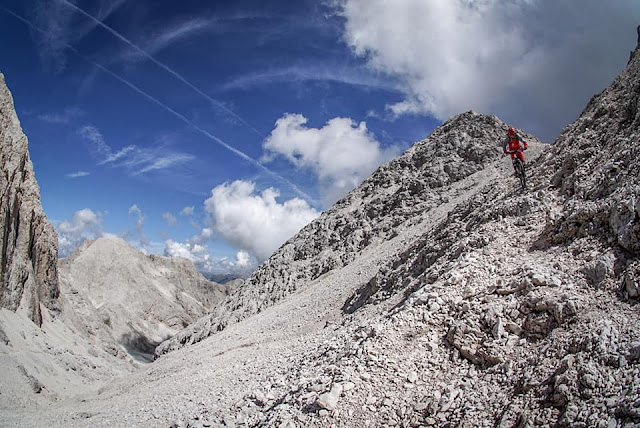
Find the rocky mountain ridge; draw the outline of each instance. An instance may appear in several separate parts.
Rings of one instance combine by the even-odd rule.
[[[397,236],[399,230],[410,228],[430,218],[433,210],[474,189],[477,183],[466,179],[491,168],[494,174],[502,155],[501,144],[508,126],[494,116],[487,116],[472,112],[466,112],[451,119],[437,129],[426,139],[415,144],[398,158],[379,168],[363,183],[280,247],[242,286],[210,315],[200,320],[155,349],[157,356],[201,340],[232,323],[259,312],[326,274],[350,263],[366,248]],[[537,154],[542,150],[542,145],[536,138],[523,132],[531,145],[530,153]]]
[[[2,146],[0,153],[0,216],[3,220],[0,226],[0,242],[2,246],[0,253],[0,306],[15,311],[19,309],[27,312],[31,320],[39,326],[42,322],[41,304],[52,310],[56,308],[56,300],[59,294],[57,271],[57,235],[42,210],[40,202],[40,192],[35,177],[27,145],[27,139],[22,130],[13,105],[13,99],[4,81],[4,76],[0,72],[0,139]]]

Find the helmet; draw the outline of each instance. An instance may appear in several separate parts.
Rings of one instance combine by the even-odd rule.
[[[512,137],[516,135],[516,131],[514,127],[513,126],[509,126],[508,131],[508,135]]]

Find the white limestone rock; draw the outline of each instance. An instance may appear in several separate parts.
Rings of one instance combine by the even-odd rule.
[[[41,304],[52,310],[57,310],[57,299],[59,295],[57,268],[57,235],[42,210],[39,187],[36,181],[28,150],[27,138],[23,133],[13,103],[13,99],[2,74],[0,73],[0,257],[0,306],[15,311],[19,309],[24,310],[35,324],[41,325],[42,319]]]

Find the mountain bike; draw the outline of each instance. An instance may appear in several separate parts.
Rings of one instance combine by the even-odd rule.
[[[524,164],[517,155],[512,161],[516,176],[519,178],[521,184],[522,190],[526,190],[527,186],[526,185],[526,179],[525,166]],[[510,154],[519,152],[523,151],[520,149],[515,151],[509,151],[506,153]]]

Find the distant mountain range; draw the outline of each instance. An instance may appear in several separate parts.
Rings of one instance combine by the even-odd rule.
[[[201,272],[203,276],[209,280],[221,284],[225,284],[234,281],[239,280],[243,281],[245,279],[236,275],[220,273]]]

